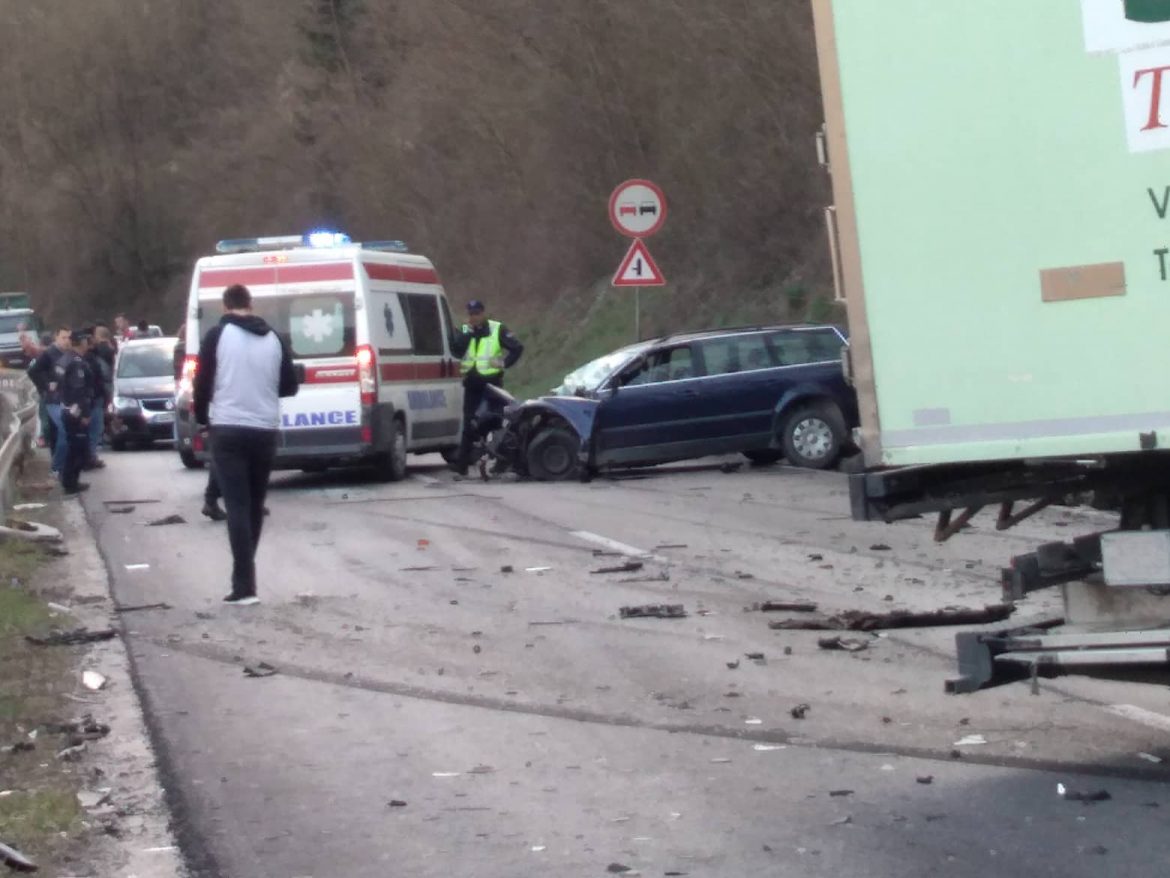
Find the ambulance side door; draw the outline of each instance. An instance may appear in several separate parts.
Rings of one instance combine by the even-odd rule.
[[[453,427],[449,435],[452,444],[458,444],[462,430],[462,408],[463,392],[459,358],[455,358],[450,348],[455,329],[455,325],[445,296],[438,296],[443,322],[445,354],[445,367],[444,371],[447,400],[447,420]]]
[[[407,388],[406,399],[408,430],[408,447],[413,448],[438,447],[450,444],[452,435],[458,435],[459,423],[457,414],[451,417],[455,387],[449,377],[449,347],[440,306],[440,297],[432,292],[404,292],[398,294],[409,324],[412,342],[413,379]]]

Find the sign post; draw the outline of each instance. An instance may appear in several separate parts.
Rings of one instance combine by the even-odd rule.
[[[665,278],[651,256],[643,240],[660,230],[666,219],[667,207],[663,191],[649,180],[631,179],[621,184],[612,191],[609,201],[609,215],[612,224],[620,234],[634,239],[612,280],[614,288],[633,287],[635,292],[635,341],[640,340],[640,289],[644,286],[661,286],[665,284]]]

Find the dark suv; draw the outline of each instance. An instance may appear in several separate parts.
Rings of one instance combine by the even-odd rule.
[[[741,452],[754,462],[769,463],[783,458],[800,467],[825,468],[835,464],[858,421],[857,399],[843,375],[841,352],[847,341],[843,332],[828,324],[715,330],[674,335],[626,347],[591,362],[569,374],[551,396],[527,402],[512,416],[523,424],[526,470],[537,479],[566,478],[607,468],[666,462],[715,454]]]

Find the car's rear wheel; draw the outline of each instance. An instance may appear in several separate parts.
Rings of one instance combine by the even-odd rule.
[[[823,470],[830,467],[838,460],[845,437],[844,421],[838,409],[830,403],[817,403],[799,407],[785,420],[781,437],[785,456],[792,465]]]
[[[391,423],[389,449],[380,455],[376,465],[377,474],[380,480],[392,482],[400,481],[406,477],[407,471],[407,457],[406,440],[401,421],[394,419]]]
[[[744,452],[744,456],[754,465],[761,466],[773,464],[781,460],[784,455],[782,451],[771,449],[761,449],[759,450],[752,450]]]
[[[189,469],[199,469],[203,467],[203,463],[197,459],[193,451],[187,449],[179,450],[179,454],[182,464]]]
[[[563,427],[552,427],[541,431],[529,444],[526,456],[527,468],[530,475],[538,481],[555,481],[571,479],[579,476],[580,466],[578,457],[579,441],[575,435]]]

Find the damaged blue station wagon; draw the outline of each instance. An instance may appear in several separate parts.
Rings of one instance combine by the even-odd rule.
[[[859,419],[856,395],[845,379],[841,354],[848,341],[840,330],[827,324],[741,328],[679,334],[630,345],[599,358],[571,372],[550,395],[509,407],[506,418],[515,468],[541,481],[588,477],[601,470],[669,462],[716,454],[742,453],[755,463],[770,463],[784,458],[798,467],[827,468],[837,461]]]

